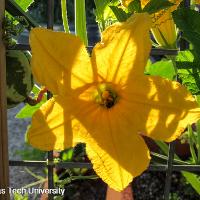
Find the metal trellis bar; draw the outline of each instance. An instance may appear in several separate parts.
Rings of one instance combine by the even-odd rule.
[[[48,0],[48,11],[47,16],[48,14],[47,19],[47,28],[49,29],[53,29],[54,23],[54,0]],[[49,165],[47,166],[48,170],[48,187],[49,189],[53,189],[54,187],[54,181],[53,177],[54,171],[54,167],[53,165]],[[53,151],[49,151],[48,154],[48,162],[53,162]],[[50,193],[49,195],[48,193],[48,198],[49,200],[53,200],[54,196],[54,195]],[[48,91],[47,95],[48,99],[52,96],[51,95]]]
[[[7,121],[7,114],[6,93],[6,64],[5,47],[3,43],[2,35],[3,35],[2,23],[4,18],[5,4],[5,0],[0,0],[0,189],[5,189],[6,193],[3,195],[1,195],[1,200],[9,200],[9,194],[7,190],[8,190],[9,184],[9,177],[8,148],[8,142]]]
[[[155,49],[154,48],[152,49],[151,50],[150,55],[152,56],[161,55],[159,56],[166,55],[177,55],[179,50],[175,49],[157,49],[159,48]],[[17,44],[14,46],[9,48],[12,50],[31,50],[30,45],[28,44]],[[89,46],[88,48],[89,52],[91,52],[93,48],[93,46]]]
[[[167,164],[166,175],[165,184],[164,195],[164,199],[167,200],[169,199],[171,184],[171,179],[173,167],[174,152],[175,148],[175,142],[176,141],[172,142],[169,144],[169,148],[168,157]]]
[[[18,161],[10,160],[9,163],[10,166],[20,166],[37,167],[45,167],[49,165],[50,166],[68,168],[87,168],[91,169],[92,168],[92,164],[91,163],[73,162],[58,162],[58,163],[43,161]],[[173,171],[187,171],[196,172],[200,172],[200,165],[175,165],[173,164],[172,172]],[[150,171],[166,171],[168,167],[168,165],[164,164],[150,164],[149,168],[147,169]]]

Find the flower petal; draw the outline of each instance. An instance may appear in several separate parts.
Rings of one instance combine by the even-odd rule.
[[[128,22],[121,23],[117,23],[113,25],[106,29],[103,33],[101,42],[97,43],[93,50],[92,55],[92,60],[93,68],[98,72],[100,79],[104,81],[111,82],[114,84],[119,84],[124,85],[126,82],[128,76],[143,74],[146,63],[149,56],[151,45],[150,39],[149,32],[151,25],[151,21],[150,16],[146,13],[142,13],[138,14],[135,14],[126,21]]]
[[[129,82],[129,89],[128,87],[123,91],[121,104],[122,112],[127,118],[132,119],[132,123],[134,123],[137,128],[138,132],[158,140],[164,140],[168,142],[175,140],[184,130],[187,126],[189,124],[196,122],[200,117],[200,109],[197,103],[190,93],[188,92],[186,88],[177,82],[173,81],[174,82],[158,77],[146,76],[137,79]]]
[[[82,142],[82,135],[79,135],[80,132],[77,131],[77,125],[81,128],[81,124],[74,118],[74,113],[79,114],[77,115],[83,116],[87,111],[91,107],[86,103],[85,105],[84,103],[80,104],[77,99],[71,98],[67,98],[63,99],[58,97],[53,97],[40,107],[40,108],[33,116],[31,125],[27,133],[27,139],[30,144],[34,147],[43,150],[47,151],[52,150],[62,150],[67,148],[73,146],[79,142]]]
[[[134,125],[128,123],[128,121],[120,117],[118,107],[114,107],[110,110],[101,107],[95,110],[81,119],[78,119],[87,130],[89,134],[84,138],[86,145],[86,149],[88,156],[92,163],[95,171],[109,186],[117,191],[121,191],[126,188],[133,178],[141,174],[148,167],[150,159],[149,151],[145,143],[141,137],[136,134],[131,134],[134,130]]]
[[[84,45],[79,38],[71,34],[60,32],[53,32],[55,31],[40,28],[36,28],[31,31],[30,36],[30,43],[32,51],[32,69],[35,79],[41,84],[47,87],[51,91],[55,94],[65,95],[69,91],[72,89],[75,89],[93,81],[93,74],[92,70],[91,63],[89,56]]]

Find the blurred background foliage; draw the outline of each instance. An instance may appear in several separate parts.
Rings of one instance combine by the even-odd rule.
[[[46,1],[42,0],[35,0],[33,4],[29,7],[29,12],[32,17],[39,23],[46,23],[47,17],[47,5]],[[90,25],[91,24],[95,23],[95,19],[94,10],[95,7],[94,2],[93,0],[86,0],[86,7],[87,21]],[[54,1],[54,19],[56,24],[62,24],[61,9],[61,1]],[[70,24],[73,24],[74,22],[74,0],[67,0],[68,19]]]

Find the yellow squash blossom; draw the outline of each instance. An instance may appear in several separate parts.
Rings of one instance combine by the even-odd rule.
[[[74,35],[38,28],[32,30],[30,36],[30,43],[32,51],[32,67],[33,73],[37,81],[48,88],[55,95],[50,99],[33,115],[32,123],[27,135],[28,142],[35,147],[44,150],[61,150],[73,146],[78,142],[82,142],[86,143],[86,152],[93,165],[94,170],[109,186],[117,191],[121,191],[131,182],[133,178],[139,175],[148,168],[150,157],[149,151],[140,133],[144,134],[152,138],[169,142],[177,138],[183,131],[187,124],[195,121],[200,118],[200,109],[191,94],[179,83],[152,76],[145,76],[143,72],[150,52],[151,46],[149,32],[151,25],[151,19],[147,13],[133,15],[127,22],[114,24],[105,30],[102,35],[102,40],[94,48],[90,57],[80,39]]]
[[[166,48],[170,48],[175,49],[176,47],[177,31],[176,26],[172,18],[172,14],[171,13],[175,10],[176,10],[182,0],[169,0],[170,2],[176,4],[165,10],[162,10],[156,13],[151,15],[153,24],[152,30],[151,28],[153,34],[156,41],[161,47]],[[130,4],[129,3],[133,1],[134,0],[122,0],[122,5],[126,7]],[[150,0],[141,0],[142,7],[143,9]]]

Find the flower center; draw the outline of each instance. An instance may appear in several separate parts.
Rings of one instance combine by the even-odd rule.
[[[97,88],[97,92],[95,94],[95,100],[99,105],[104,107],[108,109],[114,106],[116,103],[118,99],[117,93],[115,92],[111,86],[112,85],[106,84],[100,84]]]

